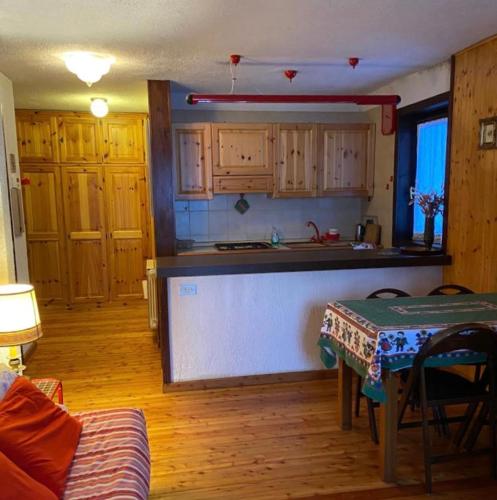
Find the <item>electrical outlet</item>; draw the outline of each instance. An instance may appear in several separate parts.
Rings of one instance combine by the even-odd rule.
[[[181,296],[192,296],[197,294],[197,285],[195,284],[182,284],[180,285],[179,294]]]

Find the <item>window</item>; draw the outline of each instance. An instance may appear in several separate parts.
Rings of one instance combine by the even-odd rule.
[[[446,160],[448,118],[445,117],[420,123],[417,126],[417,142],[415,182],[414,187],[420,192],[428,192],[435,191],[439,193],[444,191]],[[423,240],[424,225],[425,217],[418,205],[413,206],[414,213],[413,216],[413,240]],[[441,242],[443,231],[443,216],[440,214],[435,217],[435,241]]]
[[[417,205],[410,205],[411,193],[414,188],[419,192],[445,192],[447,152],[448,122],[448,110],[449,92],[430,99],[399,109],[396,142],[394,192],[393,237],[393,246],[400,246],[411,245],[415,242],[422,242],[423,238],[425,217]],[[435,241],[443,245],[445,240],[444,227],[445,214],[436,216],[435,223]]]

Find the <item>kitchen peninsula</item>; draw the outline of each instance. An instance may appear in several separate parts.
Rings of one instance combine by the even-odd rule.
[[[326,250],[255,252],[238,254],[171,256],[157,258],[157,271],[162,314],[166,313],[159,332],[162,352],[164,384],[199,387],[211,380],[257,375],[314,371],[322,368],[316,343],[326,302],[346,298],[362,298],[375,289],[386,287],[398,287],[414,295],[424,294],[442,282],[442,266],[452,262],[447,255],[409,256],[383,250]]]
[[[321,231],[339,232],[341,241],[354,239],[356,225],[371,218],[382,226],[381,244],[391,246],[392,186],[390,167],[393,156],[393,137],[389,137],[387,149],[381,135],[380,112],[321,113],[313,114],[274,112],[269,114],[256,112],[230,113],[171,112],[170,82],[149,81],[149,95],[152,186],[153,190],[158,298],[159,336],[165,389],[213,387],[262,380],[301,380],[323,374],[317,343],[326,302],[342,299],[362,298],[378,288],[397,287],[413,295],[422,295],[442,283],[442,267],[450,263],[449,256],[408,256],[384,250],[318,249],[265,250],[248,253],[217,252],[211,255],[198,253],[199,248],[227,242],[268,242],[275,229],[282,241],[319,239],[305,222],[313,220]],[[177,255],[176,240],[191,240],[194,255]],[[391,151],[386,162],[383,155]]]

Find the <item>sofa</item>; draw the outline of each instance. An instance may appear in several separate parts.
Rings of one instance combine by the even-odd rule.
[[[148,498],[150,477],[150,457],[145,418],[141,409],[126,408],[89,411],[71,414],[52,401],[28,380],[0,367],[0,468],[2,472],[2,486],[0,496],[1,500],[47,500],[66,499],[70,500],[115,499],[144,500]]]
[[[89,411],[73,414],[83,425],[78,445],[69,472],[63,498],[69,500],[86,499],[147,499],[149,492],[150,468],[150,458],[145,419],[142,410],[136,409],[124,408],[120,409]]]

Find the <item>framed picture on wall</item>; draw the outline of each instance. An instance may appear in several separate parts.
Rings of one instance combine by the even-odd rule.
[[[480,120],[480,132],[479,149],[492,149],[497,147],[496,138],[497,140],[497,117],[488,118]]]

